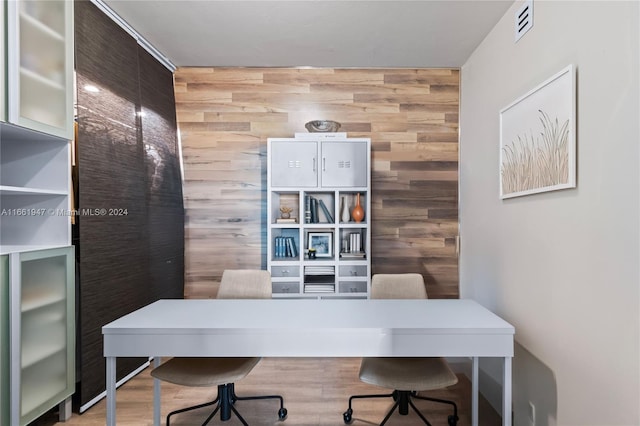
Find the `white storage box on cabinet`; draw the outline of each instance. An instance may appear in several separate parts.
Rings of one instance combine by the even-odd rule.
[[[75,258],[74,246],[9,254],[10,304],[10,426],[25,426],[73,394],[75,386]]]
[[[74,53],[73,34],[73,1],[63,0],[14,0],[2,3],[6,5],[7,48],[7,69],[8,121],[17,125],[67,139],[73,139],[73,57]]]
[[[269,165],[272,175],[271,186],[275,188],[280,187],[329,188],[360,187],[364,188],[368,187],[369,152],[369,142],[365,139],[355,139],[348,142],[332,140],[321,140],[271,139],[271,153]]]
[[[328,298],[365,298],[369,296],[371,268],[370,259],[370,140],[365,138],[347,138],[345,133],[323,134],[296,134],[296,138],[268,138],[267,209],[268,214],[267,245],[267,268],[272,273],[273,297]],[[357,222],[350,216],[357,199],[364,212],[364,219]],[[314,257],[309,256],[309,244],[318,244]]]

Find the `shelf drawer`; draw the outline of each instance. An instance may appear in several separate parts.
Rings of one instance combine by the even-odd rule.
[[[300,266],[271,266],[271,277],[300,277]]]
[[[367,281],[339,281],[339,293],[367,293]]]
[[[341,265],[339,268],[339,273],[340,277],[367,277],[367,265]]]
[[[300,294],[300,284],[297,282],[272,282],[272,289],[273,293],[284,294]]]

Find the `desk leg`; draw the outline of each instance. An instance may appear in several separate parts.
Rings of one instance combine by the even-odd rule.
[[[159,379],[154,378],[154,426],[161,426],[161,383]],[[161,363],[161,357],[155,356],[153,362],[154,368],[158,367]]]
[[[106,357],[106,406],[107,410],[106,417],[106,426],[116,426],[116,357]]]
[[[504,357],[503,380],[503,411],[502,415],[503,419],[503,426],[511,426],[512,420],[512,357]]]
[[[471,391],[472,403],[472,412],[471,414],[472,426],[478,426],[479,418],[478,410],[479,392],[479,357],[472,357],[472,374],[471,383],[472,387]]]

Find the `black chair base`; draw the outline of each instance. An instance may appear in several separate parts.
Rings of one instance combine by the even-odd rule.
[[[234,383],[218,385],[218,394],[215,400],[205,403],[173,411],[168,414],[166,420],[166,426],[170,426],[170,419],[173,415],[186,412],[213,405],[217,405],[213,412],[207,418],[201,426],[206,426],[219,411],[221,421],[228,421],[231,417],[232,412],[239,419],[244,426],[248,426],[248,424],[234,406],[236,401],[268,399],[279,399],[280,403],[280,408],[278,412],[278,416],[279,420],[285,420],[287,416],[287,411],[283,404],[283,398],[278,395],[258,396],[240,397],[235,394]]]
[[[345,424],[350,424],[353,419],[353,414],[352,403],[353,399],[376,398],[386,398],[390,397],[394,399],[395,403],[379,426],[384,426],[397,408],[400,415],[408,415],[410,406],[427,426],[431,426],[431,424],[422,414],[412,402],[412,398],[447,404],[453,406],[454,413],[448,416],[448,426],[456,426],[459,419],[457,415],[457,405],[452,401],[428,397],[420,396],[415,391],[400,391],[396,390],[389,394],[359,395],[354,395],[349,398],[349,407],[343,414],[343,419]]]

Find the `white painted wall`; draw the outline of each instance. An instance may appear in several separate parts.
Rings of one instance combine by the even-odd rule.
[[[534,27],[516,44],[513,39],[513,14],[522,3],[516,2],[463,66],[461,81],[460,204],[461,245],[460,272],[462,297],[476,299],[516,326],[517,353],[514,362],[514,412],[516,426],[528,426],[528,400],[536,405],[537,425],[640,425],[640,258],[639,103],[640,9],[638,1],[534,1]],[[577,70],[577,188],[505,200],[499,200],[499,110],[572,62]],[[483,363],[483,387],[491,400],[501,384],[495,362]]]

